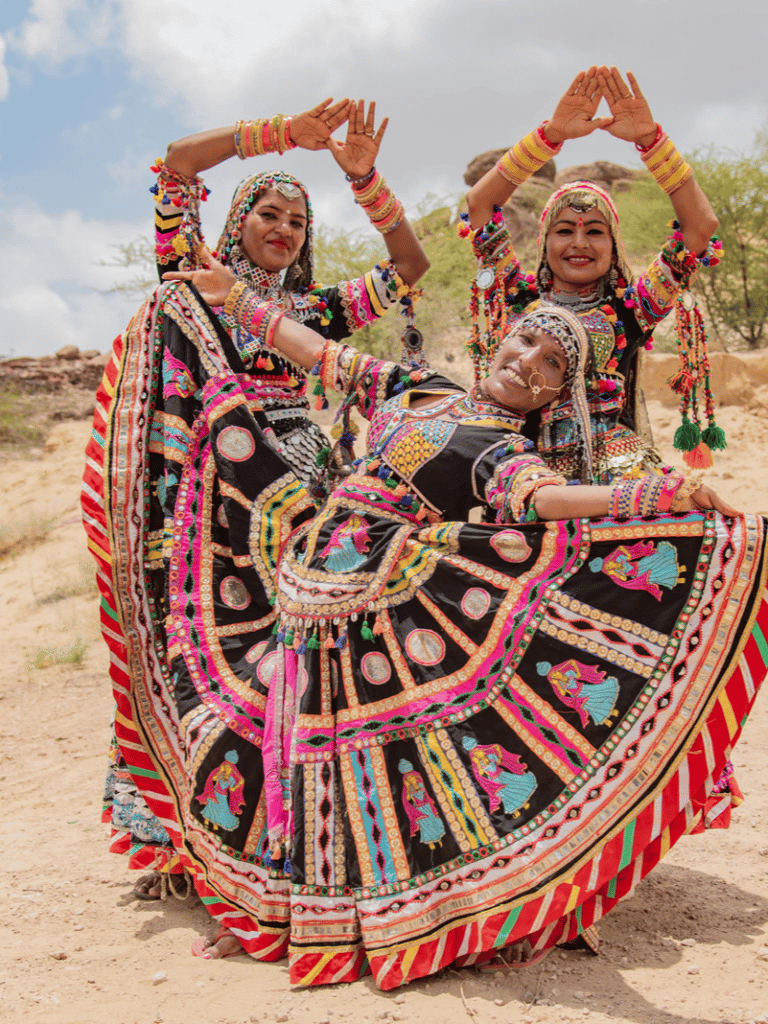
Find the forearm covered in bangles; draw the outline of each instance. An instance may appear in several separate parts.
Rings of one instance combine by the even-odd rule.
[[[240,159],[274,152],[283,153],[297,146],[290,137],[290,128],[291,118],[278,114],[270,119],[240,120],[236,123],[234,135],[236,153]]]
[[[665,133],[657,125],[657,135],[650,147],[646,149],[640,148],[641,157],[647,168],[657,183],[665,193],[671,196],[689,180],[693,175],[692,169]]]
[[[278,324],[285,313],[264,302],[263,298],[246,286],[244,282],[238,281],[233,286],[228,294],[223,307],[225,313],[231,315],[240,328],[257,339],[263,348],[274,348],[274,334]]]
[[[550,159],[559,152],[562,147],[562,143],[555,145],[547,139],[544,130],[545,122],[514,145],[498,162],[495,167],[499,174],[516,187],[523,183]]]
[[[692,492],[688,491],[681,499],[681,493],[687,484],[683,475],[676,471],[663,475],[650,474],[617,482],[611,488],[609,514],[615,518],[626,518],[638,516],[648,516],[669,511],[679,511]],[[696,480],[693,490],[700,486]]]
[[[374,169],[363,178],[351,181],[352,189],[356,201],[363,209],[369,218],[374,228],[384,234],[394,230],[398,226],[404,215],[404,209],[401,202],[396,199],[381,174]]]

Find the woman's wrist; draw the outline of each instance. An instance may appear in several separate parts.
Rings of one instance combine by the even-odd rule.
[[[240,120],[235,125],[234,138],[236,153],[240,159],[275,152],[282,153],[296,147],[296,143],[291,139],[290,132],[291,117],[279,114],[270,119]]]
[[[660,124],[656,123],[654,131],[646,134],[635,141],[635,148],[642,154],[649,152],[661,139],[664,133]]]
[[[240,298],[247,289],[247,286],[244,281],[238,280],[231,287],[223,304],[223,309],[224,313],[234,317]]]
[[[371,172],[363,178],[351,181],[353,194],[357,203],[364,209],[374,228],[383,234],[393,231],[400,223],[404,215],[404,209],[402,204],[394,195],[385,180],[374,167]]]
[[[648,170],[665,193],[671,196],[693,176],[693,170],[665,133],[661,132],[657,139],[649,149],[641,150],[641,157]]]
[[[522,184],[560,150],[562,143],[555,143],[545,134],[544,129],[546,121],[521,140],[505,154],[496,165],[497,172],[515,187]]]

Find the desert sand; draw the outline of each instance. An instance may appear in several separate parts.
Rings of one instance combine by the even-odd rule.
[[[379,993],[370,978],[351,985],[305,991],[289,987],[286,963],[260,964],[244,955],[224,961],[202,961],[189,955],[191,940],[211,929],[200,901],[140,903],[130,895],[134,878],[123,859],[109,854],[107,831],[99,822],[111,707],[106,650],[98,634],[96,592],[79,516],[78,495],[88,423],[59,423],[42,452],[0,464],[0,567],[0,648],[4,669],[0,678],[0,772],[5,802],[0,864],[3,883],[0,940],[0,1019],[41,1024],[219,1024],[407,1021],[422,1024],[540,1024],[584,1020],[600,1024],[740,1024],[768,1020],[768,790],[765,770],[768,694],[763,691],[733,758],[745,797],[729,830],[684,838],[636,892],[600,925],[604,944],[599,956],[557,950],[538,966],[517,970],[447,972],[394,993]],[[731,441],[707,479],[726,499],[744,511],[768,513],[768,408],[763,381],[758,380],[746,405],[723,407],[718,416]],[[668,441],[676,419],[674,408],[651,389],[650,413],[664,457],[681,464]]]

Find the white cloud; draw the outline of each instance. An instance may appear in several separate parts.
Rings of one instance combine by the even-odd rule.
[[[30,201],[25,205],[6,201],[0,201],[0,247],[14,254],[0,280],[0,356],[45,354],[54,352],[65,344],[73,344],[84,350],[91,349],[108,350],[113,337],[123,329],[138,304],[138,299],[100,293],[131,274],[97,265],[99,260],[111,260],[114,255],[113,244],[129,242],[141,234],[141,228],[129,223],[112,223],[84,218],[79,212],[69,211],[59,215],[48,214]]]
[[[9,78],[5,62],[6,43],[2,35],[0,35],[0,101],[5,100],[9,93]]]
[[[8,39],[14,49],[31,60],[43,60],[50,66],[59,66],[74,56],[79,56],[105,44],[113,21],[112,2],[90,3],[86,0],[32,0],[28,17],[15,29],[8,32]]]

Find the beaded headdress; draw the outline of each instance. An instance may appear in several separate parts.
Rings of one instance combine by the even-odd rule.
[[[526,328],[543,331],[555,338],[567,357],[568,363],[565,385],[569,387],[574,410],[574,425],[578,434],[583,455],[583,466],[587,483],[593,481],[593,460],[591,438],[591,425],[586,390],[586,374],[592,359],[592,347],[589,333],[580,317],[568,310],[552,304],[542,302],[536,309],[520,318],[511,331],[516,335]]]
[[[609,194],[593,182],[584,180],[564,184],[552,194],[542,212],[537,240],[537,264],[535,274],[538,282],[540,272],[546,260],[545,248],[547,235],[552,224],[562,211],[569,208],[582,213],[594,208],[598,210],[607,221],[614,245],[618,272],[628,286],[633,280],[632,272],[627,262],[623,241],[621,237],[617,210]]]
[[[313,280],[313,230],[312,209],[308,194],[303,184],[291,175],[280,171],[260,173],[242,180],[235,191],[225,225],[218,244],[218,258],[226,264],[237,258],[247,258],[240,248],[242,225],[255,202],[267,191],[275,190],[289,200],[303,197],[306,204],[307,215],[306,238],[294,262],[287,268],[283,284],[288,291],[311,287]]]

